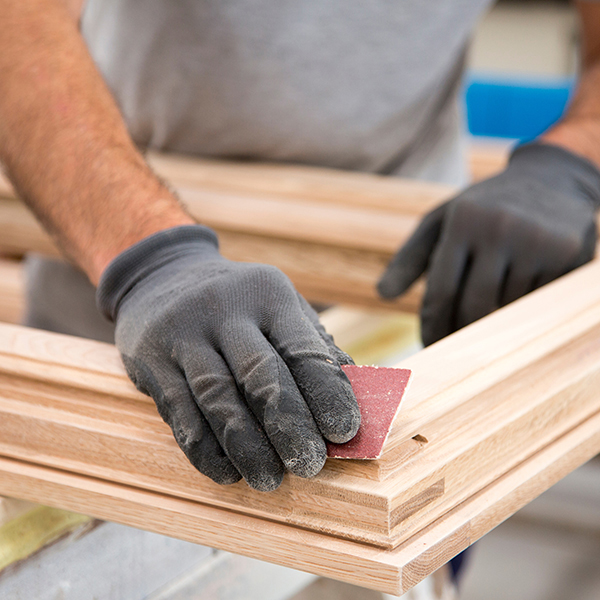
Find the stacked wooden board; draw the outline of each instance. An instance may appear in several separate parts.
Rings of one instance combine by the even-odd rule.
[[[424,213],[452,194],[453,190],[450,186],[308,167],[232,163],[152,155],[150,160],[156,171],[172,184],[189,210],[199,221],[217,230],[223,255],[234,260],[273,264],[283,270],[305,296],[314,301],[397,308],[414,312],[418,309],[420,290],[419,286],[397,302],[381,302],[375,290],[375,284],[395,251],[413,230]],[[21,255],[28,251],[59,255],[52,241],[28,210],[16,199],[8,183],[0,180],[0,254]]]
[[[266,495],[249,489],[243,482],[227,487],[216,486],[189,466],[148,398],[139,394],[127,380],[114,346],[7,325],[0,328],[0,493],[73,510],[237,552],[394,593],[405,590],[600,449],[600,262],[594,262],[434,345],[399,365],[414,370],[413,382],[382,458],[372,462],[329,461],[322,473],[310,481],[288,476],[279,491]]]

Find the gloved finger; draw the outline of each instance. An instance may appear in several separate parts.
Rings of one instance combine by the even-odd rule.
[[[462,293],[462,287],[470,267],[470,257],[467,245],[459,241],[450,240],[442,240],[434,252],[429,270],[427,285],[422,304],[421,313],[421,333],[424,346],[428,346],[456,330],[457,326],[456,322],[458,303]]]
[[[337,346],[332,335],[328,333],[323,325],[320,321],[317,313],[303,297],[298,292],[297,294],[298,300],[302,309],[307,317],[313,325],[327,346],[334,359],[341,365],[354,365],[355,363],[351,357]]]
[[[547,243],[541,254],[542,258],[540,270],[535,280],[535,289],[547,284],[572,270],[580,251],[580,246],[575,244],[569,240],[559,241],[553,240],[553,243]]]
[[[422,220],[412,235],[391,260],[377,285],[378,292],[381,297],[387,299],[395,298],[407,290],[424,272],[427,268],[431,254],[437,244],[446,212],[448,203],[444,203],[426,215]]]
[[[226,362],[216,351],[204,351],[201,356],[189,351],[181,353],[187,380],[196,400],[197,404],[229,459],[251,487],[260,491],[271,491],[280,486],[285,468],[258,421],[239,392],[236,382]]]
[[[562,243],[556,240],[544,239],[538,235],[535,239],[531,234],[518,237],[527,243],[516,245],[513,249],[513,259],[508,272],[501,305],[505,305],[550,282],[583,263],[590,253],[590,248],[595,248],[595,226],[589,234],[590,240],[584,240],[581,245],[570,243]]]
[[[527,294],[535,288],[537,278],[540,271],[539,260],[536,255],[532,254],[527,256],[516,259],[509,265],[506,275],[500,305],[504,306]]]
[[[152,397],[163,420],[171,427],[175,439],[181,449],[195,468],[218,484],[232,484],[242,479],[240,474],[226,455],[206,420],[199,409],[183,374],[177,367],[163,363],[152,369],[140,361],[126,356],[122,356],[127,371],[130,377],[140,391]]]
[[[360,424],[360,414],[355,396],[350,383],[334,356],[311,322],[306,319],[302,310],[287,310],[277,314],[270,325],[268,332],[268,339],[287,365],[315,420],[323,436],[332,442],[343,443],[353,438]]]
[[[595,256],[597,240],[598,239],[597,228],[595,219],[592,219],[583,237],[580,250],[577,256],[568,270],[572,270],[592,260]]]
[[[507,260],[503,254],[492,249],[482,249],[474,254],[468,274],[464,283],[461,296],[458,302],[458,307],[456,321],[457,328],[461,328],[489,314],[499,308],[503,284],[507,269]]]
[[[535,288],[537,278],[540,274],[544,252],[544,232],[537,226],[525,221],[512,221],[510,229],[506,232],[510,236],[508,240],[508,266],[500,299],[500,305],[504,306],[529,293]]]
[[[287,366],[258,328],[249,323],[229,333],[221,342],[221,351],[247,403],[262,426],[270,442],[289,471],[301,477],[312,477],[322,469],[326,459],[326,446],[315,421]]]

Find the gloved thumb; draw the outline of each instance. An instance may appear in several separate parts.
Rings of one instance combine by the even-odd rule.
[[[445,202],[426,215],[410,238],[399,250],[391,260],[377,285],[377,289],[380,296],[385,299],[392,299],[405,292],[426,270],[430,256],[439,238],[443,221],[449,202]]]

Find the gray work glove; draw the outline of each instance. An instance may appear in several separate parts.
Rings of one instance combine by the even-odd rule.
[[[392,260],[378,284],[378,291],[383,298],[391,299],[403,293],[424,271],[428,270],[428,283],[421,310],[422,339],[426,346],[594,258],[596,240],[595,210],[600,204],[600,171],[587,160],[559,147],[540,143],[520,146],[513,152],[507,169],[499,175],[468,188],[455,198],[435,209],[424,218],[414,233]]]
[[[150,236],[119,255],[105,270],[98,287],[97,302],[104,314],[116,321],[116,341],[128,374],[139,390],[151,396],[183,452],[198,470],[220,484],[234,483],[243,477],[253,489],[270,492],[280,485],[285,469],[304,478],[317,475],[327,458],[324,438],[339,443],[350,440],[356,433],[361,419],[352,387],[339,366],[353,361],[336,346],[320,324],[316,314],[281,271],[272,266],[232,262],[219,255],[217,237],[209,228],[198,226],[175,227]]]

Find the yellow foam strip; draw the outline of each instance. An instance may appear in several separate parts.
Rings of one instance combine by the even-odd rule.
[[[373,331],[343,348],[354,360],[357,365],[375,365],[390,361],[390,357],[394,357],[420,343],[419,321],[418,316],[400,313],[396,315],[391,315],[383,321]]]
[[[321,312],[319,317],[326,330],[333,334],[336,344],[351,356],[357,365],[378,365],[382,366],[391,365],[401,359],[403,355],[410,354],[420,349],[420,342],[419,319],[417,315],[388,311],[359,309],[340,306],[336,306]]]
[[[63,535],[93,520],[89,517],[68,511],[42,506],[37,506],[0,526],[0,571],[12,564],[30,556],[48,544],[59,538]]]

